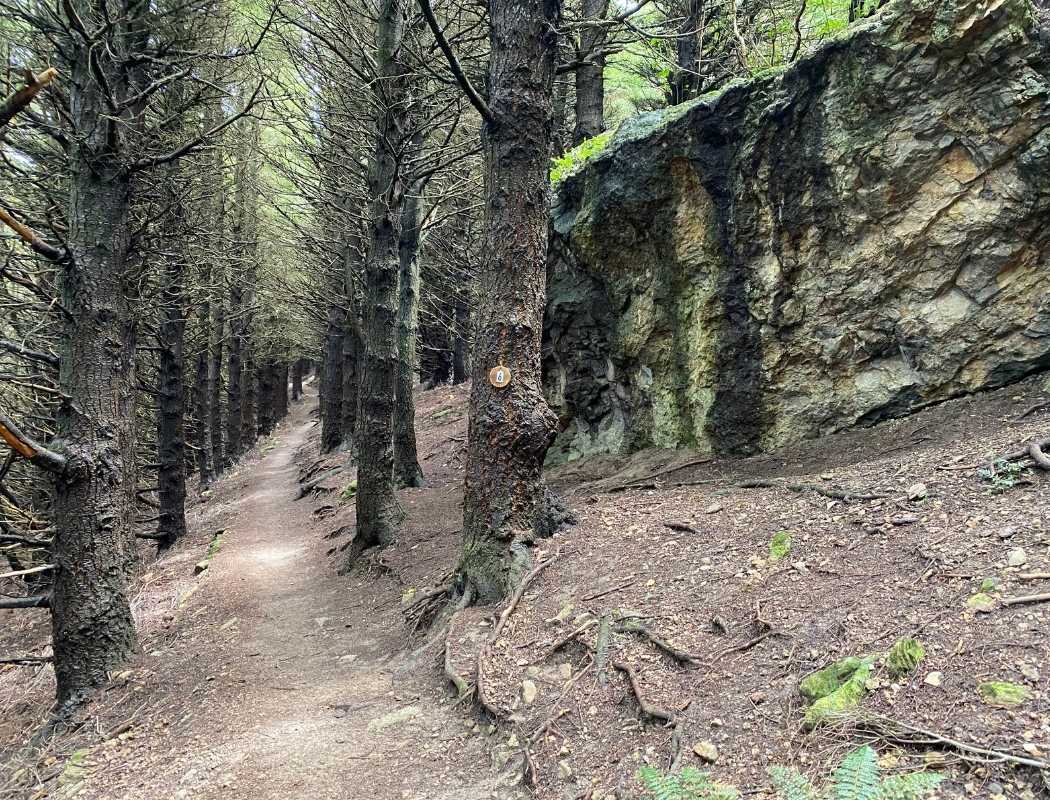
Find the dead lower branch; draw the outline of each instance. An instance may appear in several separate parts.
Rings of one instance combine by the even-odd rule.
[[[0,106],[0,128],[4,127],[19,113],[26,109],[39,93],[59,75],[56,68],[49,68],[37,76],[32,71],[26,70],[25,75],[26,85],[7,98]]]

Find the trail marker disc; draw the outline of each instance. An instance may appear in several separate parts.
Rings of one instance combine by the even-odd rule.
[[[507,386],[511,381],[511,370],[505,366],[498,365],[489,371],[489,379],[491,384],[497,388],[502,388]]]

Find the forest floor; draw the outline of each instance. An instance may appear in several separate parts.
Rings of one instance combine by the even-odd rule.
[[[1026,471],[994,486],[977,473],[990,457],[1049,434],[1046,376],[1004,390],[946,403],[910,417],[744,459],[712,459],[697,453],[656,451],[570,464],[548,475],[580,520],[540,545],[538,557],[556,559],[530,583],[496,641],[489,643],[498,608],[450,612],[436,604],[434,626],[415,625],[428,591],[446,584],[458,552],[467,388],[441,388],[418,395],[419,447],[428,486],[399,492],[408,516],[400,540],[340,575],[353,530],[352,465],[339,453],[319,460],[312,409],[300,403],[276,434],[194,508],[193,534],[172,552],[142,569],[135,602],[143,653],[98,699],[82,728],[53,741],[45,755],[28,758],[20,745],[47,711],[51,668],[0,667],[0,750],[8,753],[7,785],[0,772],[0,797],[172,798],[469,798],[525,796],[515,781],[524,774],[540,800],[638,798],[638,767],[698,766],[758,797],[772,797],[765,768],[787,763],[820,778],[861,741],[874,743],[888,772],[936,767],[949,775],[939,797],[1033,800],[1050,794],[1038,769],[957,749],[959,743],[1039,764],[1050,757],[1050,603],[1007,601],[1050,591],[1050,476]],[[847,655],[876,659],[861,706],[866,722],[804,730],[799,680]],[[45,652],[46,613],[23,612],[0,635],[2,653]],[[911,675],[889,676],[882,657],[904,635],[921,641],[926,656]],[[479,652],[483,651],[481,698],[490,711],[455,699],[445,672],[473,681]],[[1021,686],[1020,704],[982,696],[979,686],[990,680]],[[225,530],[218,551],[200,577],[193,572],[219,528]],[[631,668],[634,689],[617,663]]]

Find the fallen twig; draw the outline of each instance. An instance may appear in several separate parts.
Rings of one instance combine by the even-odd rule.
[[[845,501],[852,500],[868,500],[883,499],[890,496],[884,493],[857,491],[848,489],[828,488],[812,484],[799,484],[785,483],[773,480],[757,479],[740,482],[734,485],[725,491],[732,489],[769,488],[775,489],[780,488],[799,493],[810,491],[831,499],[836,499]]]
[[[644,476],[640,476],[627,483],[619,485],[603,490],[604,493],[614,493],[630,489],[639,488],[649,488],[653,486],[653,479],[669,474],[694,466],[698,466],[713,461],[712,457],[705,457],[666,468]]]
[[[889,717],[873,714],[867,714],[856,718],[856,726],[868,730],[890,741],[905,744],[923,744],[938,745],[955,750],[964,759],[979,761],[983,763],[996,762],[1006,762],[1031,767],[1040,770],[1050,770],[1050,762],[983,747],[953,739],[937,732],[918,727]],[[925,741],[917,740],[915,736],[924,737]],[[973,756],[982,756],[974,760]]]
[[[664,526],[672,530],[679,532],[695,534],[701,534],[701,531],[689,524],[683,522],[671,521],[664,521]]]
[[[637,582],[637,577],[632,576],[631,579],[623,583],[605,590],[589,595],[582,598],[581,602],[587,602],[595,600],[613,593],[628,587]]]
[[[1050,602],[1050,593],[1037,594],[1007,598],[1001,600],[1002,605],[1007,606],[1035,603]]]
[[[57,566],[54,564],[44,564],[35,567],[8,572],[0,575],[0,579],[5,579],[18,577],[53,570]]]

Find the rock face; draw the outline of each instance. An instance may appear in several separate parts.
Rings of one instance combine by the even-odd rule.
[[[545,386],[564,428],[549,457],[553,461],[653,445],[746,453],[907,413],[918,405],[1005,384],[1050,367],[1050,28],[1023,0],[899,0],[790,68],[668,110],[639,116],[624,124],[603,152],[561,184],[555,205],[545,341]]]

